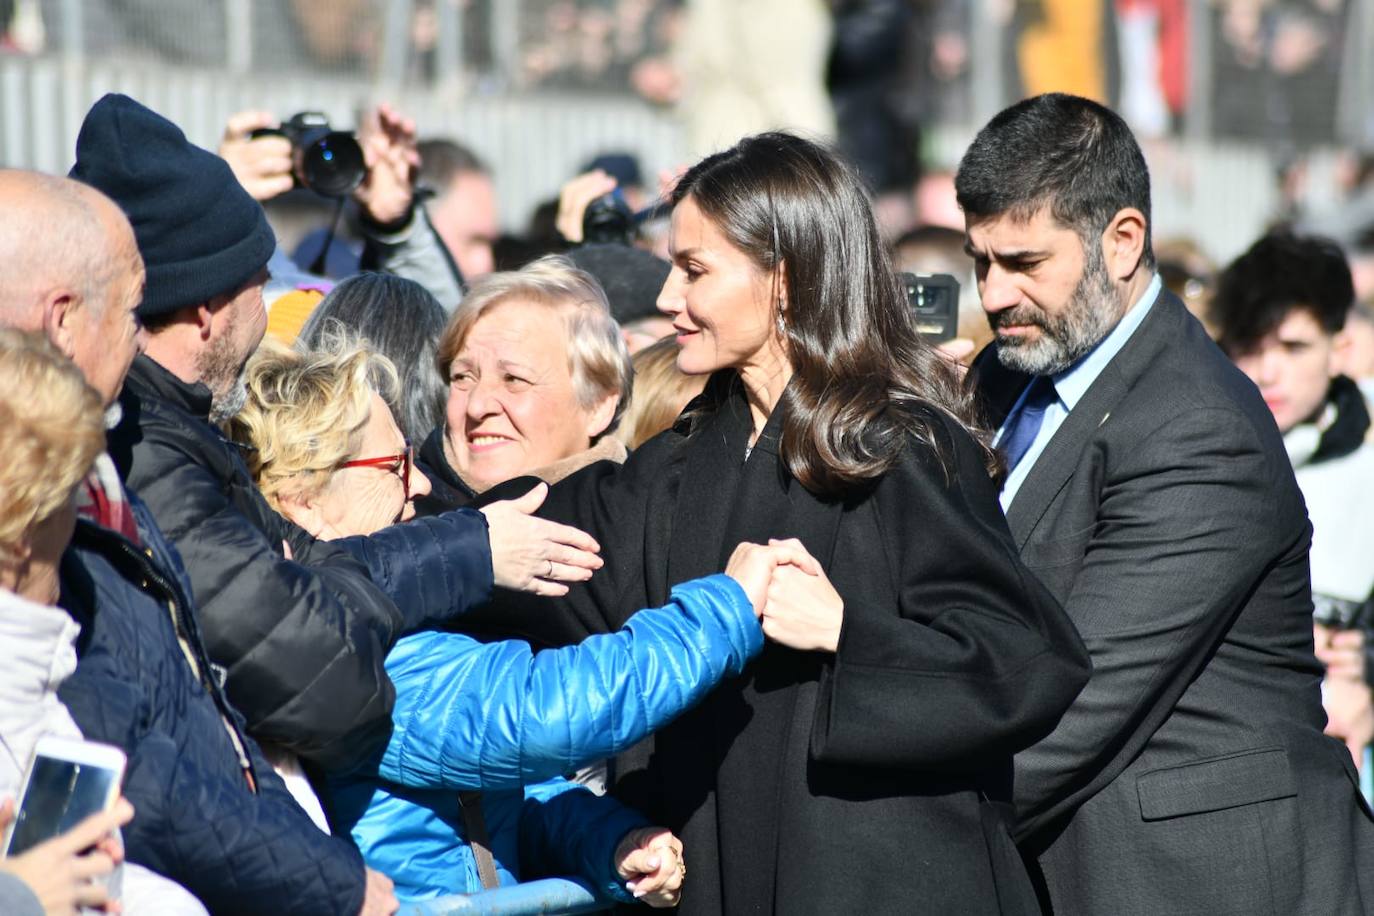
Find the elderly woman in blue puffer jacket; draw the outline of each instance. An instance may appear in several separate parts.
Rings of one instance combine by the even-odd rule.
[[[725,573],[682,584],[665,607],[642,610],[618,633],[591,637],[579,645],[536,653],[524,642],[481,643],[459,633],[425,632],[402,638],[385,662],[397,692],[392,739],[374,763],[356,772],[331,774],[325,803],[336,829],[348,828],[370,866],[392,877],[400,897],[414,899],[482,889],[479,861],[467,838],[476,790],[498,881],[505,884],[546,874],[583,877],[609,899],[674,906],[685,876],[679,840],[617,802],[557,777],[584,764],[619,753],[693,706],[723,678],[739,674],[763,644],[754,604],[761,605],[775,559],[769,548],[741,544]],[[386,360],[347,340],[334,337],[312,352],[264,349],[249,366],[249,402],[237,418],[235,435],[255,449],[251,465],[264,495],[280,512],[320,538],[370,534],[411,515],[411,500],[429,489],[381,396],[396,376]],[[392,577],[403,578],[413,570],[404,549],[396,549],[385,559]]]

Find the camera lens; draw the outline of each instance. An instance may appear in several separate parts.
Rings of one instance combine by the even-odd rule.
[[[301,151],[301,177],[304,184],[317,193],[329,197],[343,197],[350,193],[364,180],[366,169],[363,153],[360,146],[351,134],[339,131],[333,131],[311,140]]]
[[[619,189],[616,189],[591,201],[584,212],[583,223],[583,241],[587,244],[611,244],[630,245],[633,241],[633,229],[632,214]]]

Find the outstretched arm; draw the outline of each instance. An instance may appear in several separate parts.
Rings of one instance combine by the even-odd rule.
[[[525,642],[511,641],[484,644],[455,633],[420,633],[402,640],[386,662],[398,690],[394,732],[377,768],[382,778],[408,787],[462,790],[512,788],[536,782],[625,750],[700,701],[723,678],[737,674],[762,647],[763,637],[750,600],[738,583],[727,576],[714,576],[677,586],[667,606],[638,612],[618,633],[589,637],[578,645],[534,653]]]

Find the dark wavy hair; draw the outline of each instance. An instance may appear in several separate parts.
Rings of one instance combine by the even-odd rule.
[[[973,405],[953,367],[919,337],[908,302],[879,234],[864,186],[854,169],[826,147],[794,135],[773,132],[750,137],[697,163],[681,178],[671,198],[674,207],[688,196],[729,241],[768,273],[781,264],[786,288],[785,339],[793,374],[779,405],[785,412],[779,453],[787,469],[807,490],[826,498],[842,498],[873,483],[897,463],[912,436],[928,444],[950,469],[928,409],[942,410],[971,431],[975,429]],[[777,309],[778,289],[770,299]],[[996,464],[989,450],[989,468]]]
[[[1287,229],[1276,229],[1264,235],[1220,273],[1207,315],[1217,331],[1218,344],[1233,358],[1258,345],[1268,334],[1276,330],[1290,312],[1301,309],[1309,312],[1326,334],[1333,335],[1342,330],[1355,299],[1352,275],[1344,252],[1335,241],[1318,236],[1298,235]]]
[[[1154,266],[1150,224],[1151,198],[1149,171],[1142,152],[1127,123],[1112,110],[1088,99],[1061,93],[1047,93],[1022,101],[1002,111],[980,130],[960,161],[956,178],[956,194],[961,209],[972,220],[1008,215],[1018,220],[1027,219],[1046,206],[1058,223],[1075,231],[1084,245],[1101,246],[1101,236],[1117,212],[1131,206],[1145,216],[1146,230],[1142,266]]]

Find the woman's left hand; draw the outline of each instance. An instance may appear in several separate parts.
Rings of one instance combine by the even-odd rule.
[[[640,901],[657,908],[677,906],[686,874],[686,869],[681,841],[665,827],[643,827],[631,831],[622,838],[615,852],[615,864],[621,877],[627,879],[626,888]]]
[[[767,637],[783,645],[803,651],[822,651],[834,653],[837,649],[843,619],[844,603],[819,564],[796,538],[783,541],[770,539],[769,545],[780,551],[779,564],[774,571],[762,620],[762,628]]]

